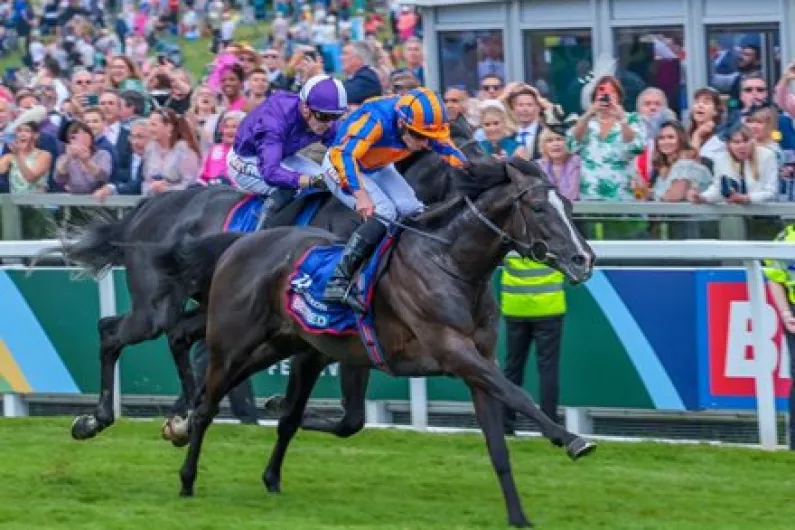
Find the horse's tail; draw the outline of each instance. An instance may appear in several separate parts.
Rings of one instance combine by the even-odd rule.
[[[184,238],[167,248],[163,249],[155,259],[155,264],[168,280],[186,289],[192,295],[206,294],[217,264],[224,252],[245,233],[225,232],[198,238]]]
[[[61,235],[62,246],[61,250],[67,261],[79,264],[88,272],[97,276],[101,275],[111,267],[123,265],[125,230],[131,219],[134,218],[147,199],[143,199],[134,208],[121,219],[117,219],[105,214],[95,214],[95,219],[85,227],[75,228],[70,228]]]

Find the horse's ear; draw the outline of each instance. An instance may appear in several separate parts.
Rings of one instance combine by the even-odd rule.
[[[526,181],[529,175],[525,173],[524,169],[529,169],[516,161],[524,162],[525,164],[530,165],[531,164],[519,158],[515,157],[505,164],[505,168],[506,174],[512,183],[519,185]]]

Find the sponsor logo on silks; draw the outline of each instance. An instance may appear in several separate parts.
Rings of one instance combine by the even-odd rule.
[[[312,326],[324,328],[328,326],[328,318],[324,315],[317,313],[308,305],[309,301],[300,296],[292,297],[291,309],[301,316],[307,323],[312,325]]]
[[[296,278],[291,281],[291,285],[295,292],[303,292],[307,290],[311,286],[313,282],[312,277],[308,274],[303,274]]]

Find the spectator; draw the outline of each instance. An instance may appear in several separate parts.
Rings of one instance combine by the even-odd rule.
[[[266,71],[260,68],[257,68],[252,71],[247,80],[248,87],[246,93],[248,99],[246,109],[248,111],[252,110],[265,101],[270,89],[269,77]]]
[[[150,140],[149,126],[146,119],[138,118],[131,123],[129,133],[129,142],[131,151],[128,165],[120,165],[119,169],[115,174],[116,178],[96,191],[93,195],[102,201],[111,194],[132,195],[140,195],[142,191],[142,185],[144,178],[144,166],[143,161],[146,148]]]
[[[415,88],[417,88],[422,85],[417,78],[411,73],[405,70],[401,71],[394,71],[390,77],[388,94],[400,96]]]
[[[529,159],[528,150],[515,139],[515,127],[510,118],[504,105],[499,100],[487,100],[481,103],[481,122],[485,139],[478,142],[482,149],[488,154],[499,160],[504,160],[512,156],[518,156],[525,159]]]
[[[635,156],[642,152],[646,144],[645,132],[638,113],[626,113],[622,106],[624,94],[621,84],[614,76],[606,75],[597,79],[589,98],[590,106],[577,123],[567,134],[567,146],[570,151],[579,155],[582,160],[580,200],[630,200],[635,198],[633,187],[633,176],[630,165]]]
[[[649,198],[657,201],[674,202],[686,201],[690,188],[702,193],[709,185],[712,178],[710,170],[696,160],[697,154],[689,142],[686,130],[678,121],[663,122],[655,141],[653,167],[650,182],[650,189],[644,194]]]
[[[551,106],[549,102],[542,98],[536,89],[527,85],[519,85],[518,89],[508,91],[506,100],[508,107],[517,123],[516,139],[528,152],[530,159],[536,159],[541,156],[540,143],[541,124],[540,115]]]
[[[573,124],[574,118],[565,118],[562,110],[559,106],[547,110],[545,114],[545,122],[539,135],[539,144],[540,156],[539,165],[550,178],[560,193],[572,201],[578,200],[580,185],[581,161],[579,156],[568,151],[566,144],[566,132]]]
[[[162,108],[153,112],[149,119],[150,128],[152,139],[146,149],[144,157],[144,172],[145,178],[142,189],[145,195],[178,189],[182,189],[195,182],[198,175],[201,157],[199,148],[194,134],[185,118],[178,116],[172,109]]]
[[[477,98],[482,100],[487,99],[498,99],[502,96],[504,88],[504,83],[502,78],[495,74],[487,74],[480,79],[480,92]]]
[[[224,98],[226,110],[232,111],[243,110],[246,106],[247,101],[243,92],[244,80],[245,78],[243,69],[239,64],[235,63],[223,69],[221,73],[221,87]]]
[[[121,105],[119,116],[119,120],[122,126],[126,128],[133,118],[143,116],[145,112],[146,102],[142,93],[134,90],[127,90],[120,93]]]
[[[293,83],[293,79],[284,73],[284,57],[281,51],[274,48],[268,48],[262,55],[263,63],[269,74],[269,81],[272,88],[275,89],[287,90]]]
[[[718,156],[715,161],[713,182],[703,194],[692,188],[688,193],[688,200],[697,203],[705,202],[714,203],[723,200],[728,203],[742,205],[753,203],[762,203],[774,200],[778,187],[778,174],[775,154],[768,149],[754,144],[752,131],[747,126],[737,122],[726,131],[727,151]]]
[[[723,104],[719,93],[714,89],[708,87],[696,90],[691,116],[691,121],[688,132],[692,147],[698,151],[701,156],[714,160],[716,156],[725,151],[725,145],[718,134],[723,112]]]
[[[230,180],[226,177],[227,157],[234,142],[240,123],[245,116],[245,113],[241,111],[232,111],[224,114],[221,119],[220,126],[220,142],[212,146],[205,159],[203,168],[199,180],[206,184],[219,184],[223,183],[232,185]]]
[[[753,139],[756,145],[768,148],[775,153],[778,167],[780,168],[783,163],[781,148],[775,136],[776,128],[778,121],[778,114],[771,104],[767,103],[765,104],[752,106],[746,113],[745,120],[746,124],[753,134]]]
[[[54,181],[63,186],[67,192],[77,194],[85,194],[92,193],[104,185],[108,180],[112,169],[111,164],[111,156],[107,151],[96,148],[92,131],[85,123],[77,121],[69,126],[66,136],[68,140],[65,152],[57,160]]]
[[[374,62],[374,52],[370,45],[362,41],[356,41],[344,46],[342,56],[342,65],[343,71],[347,78],[344,84],[348,98],[349,107],[355,108],[371,97],[381,96],[383,92],[381,83],[377,73],[373,68]]]
[[[459,147],[468,141],[473,140],[473,132],[469,123],[466,118],[466,113],[468,106],[469,95],[464,89],[458,88],[449,88],[444,95],[444,101],[450,122],[451,137],[454,143]]]
[[[0,157],[0,174],[8,173],[9,191],[13,193],[34,192],[47,192],[47,177],[48,177],[51,165],[51,154],[35,147],[38,139],[39,125],[34,121],[23,121],[15,126],[15,140],[6,146],[7,153]]]
[[[183,69],[175,69],[167,73],[170,90],[164,106],[172,109],[179,115],[183,115],[190,110],[192,90],[192,80],[190,74]]]
[[[219,97],[207,86],[203,85],[196,89],[193,94],[191,107],[185,116],[195,132],[200,148],[202,154],[206,154],[211,146],[215,143],[213,138],[218,125],[218,120],[220,109]]]
[[[407,66],[403,69],[413,74],[418,80],[421,85],[425,85],[424,68],[423,64],[424,60],[422,46],[422,42],[417,36],[412,36],[405,41],[403,49],[403,56]]]

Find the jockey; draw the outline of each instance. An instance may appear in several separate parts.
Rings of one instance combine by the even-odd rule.
[[[281,91],[276,91],[265,101],[249,113],[240,124],[234,144],[227,157],[228,174],[231,181],[241,189],[267,197],[261,217],[263,219],[275,213],[290,201],[298,189],[323,186],[320,165],[296,153],[305,147],[316,142],[329,146],[337,133],[337,119],[347,111],[347,98],[345,89],[340,81],[324,75],[319,75],[309,79],[298,94]]]
[[[386,227],[382,222],[373,217],[374,213],[387,220],[418,214],[424,208],[411,187],[397,171],[393,164],[420,150],[430,149],[436,152],[449,164],[455,167],[462,167],[468,161],[451,141],[446,109],[436,94],[427,88],[417,88],[401,96],[383,97],[370,99],[344,119],[323,163],[323,176],[330,191],[342,202],[368,219],[352,235],[324,291],[324,301],[330,303],[346,303],[363,312],[355,297],[349,295],[352,276],[385,235]]]

